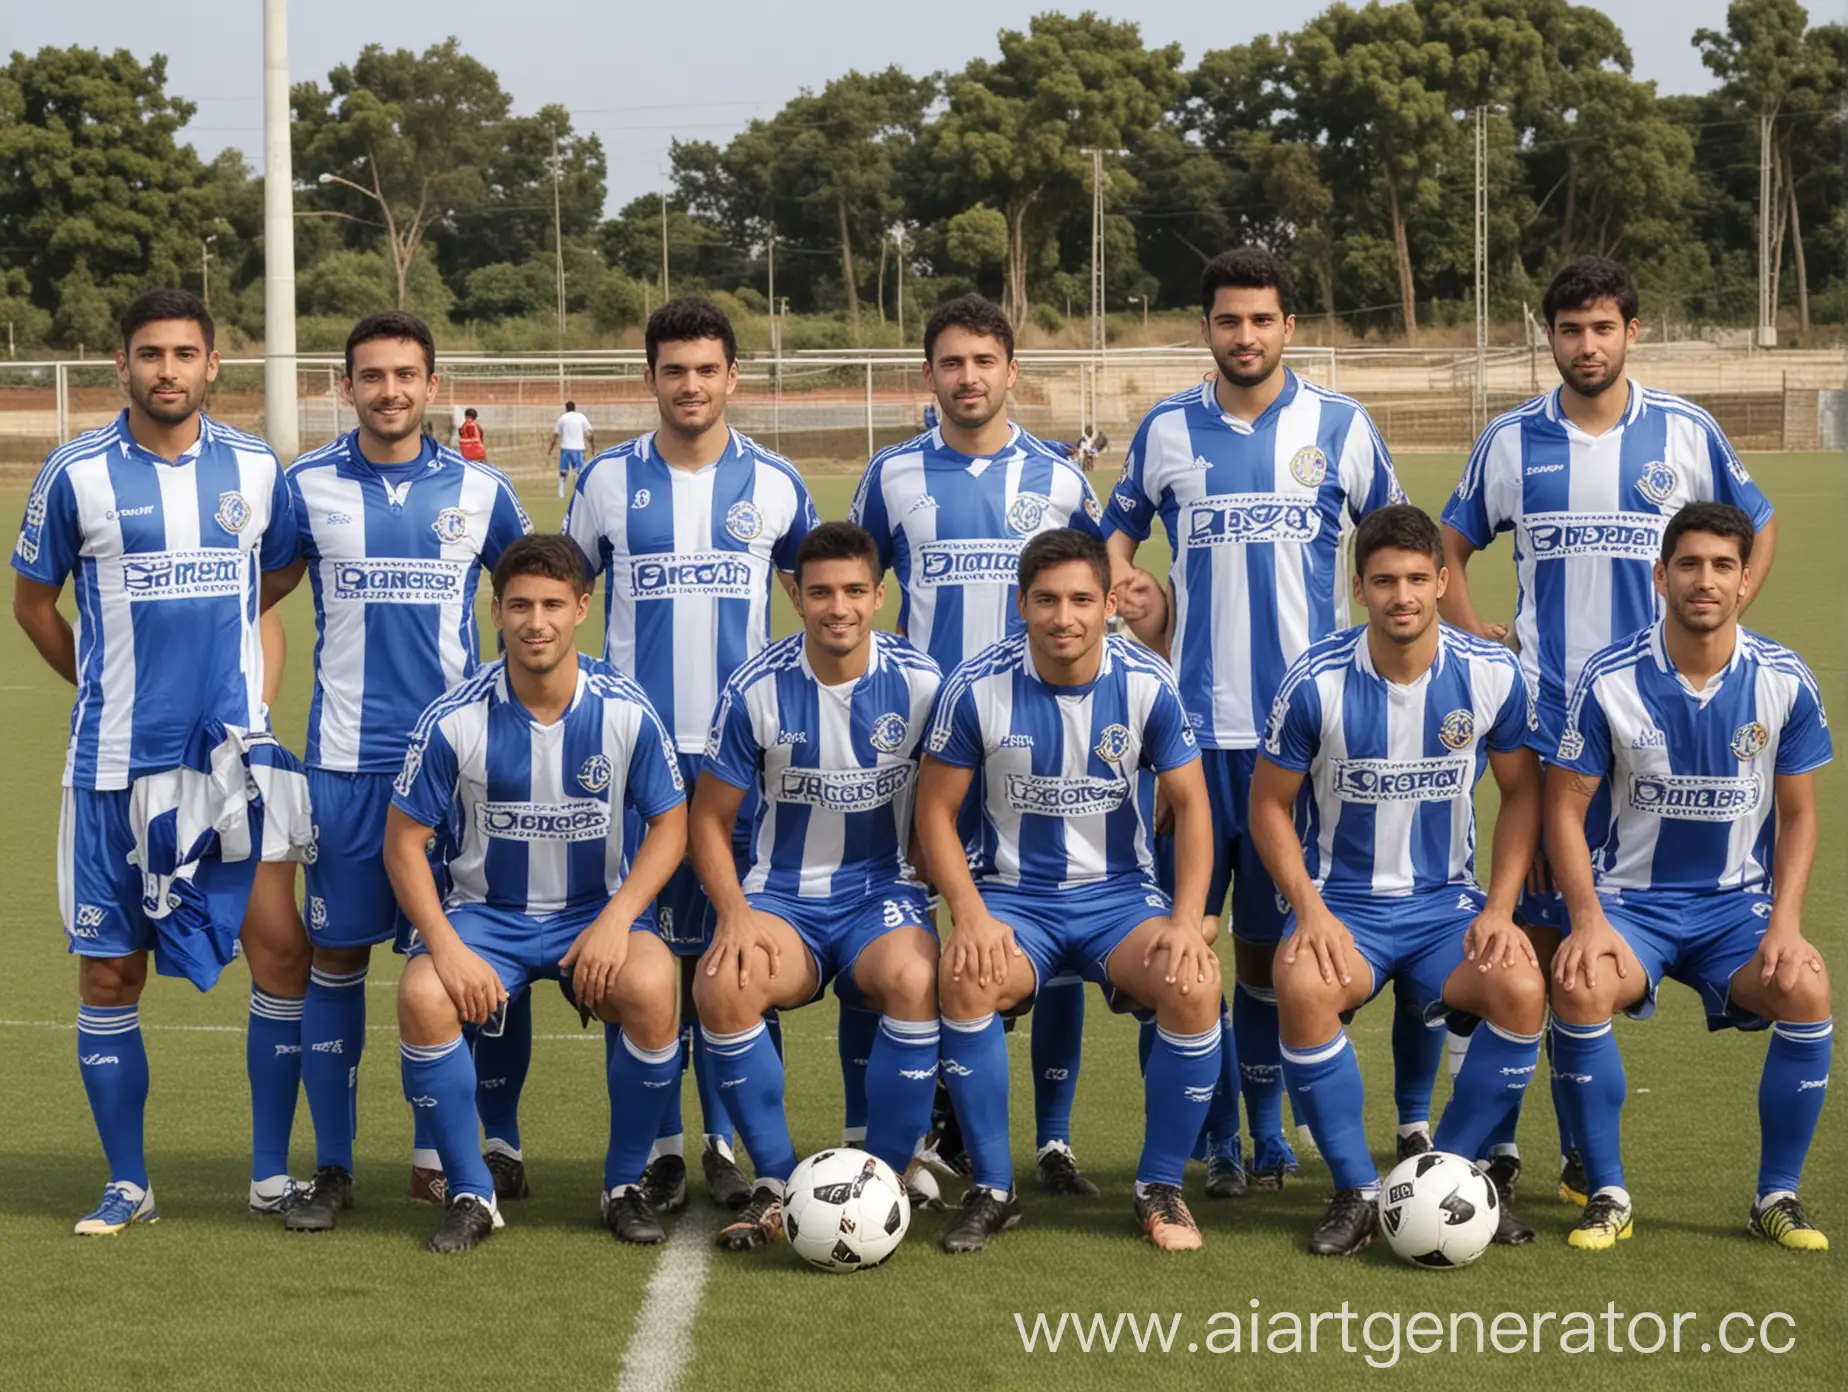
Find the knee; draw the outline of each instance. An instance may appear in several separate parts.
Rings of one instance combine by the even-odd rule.
[[[147,969],[145,953],[119,958],[102,958],[80,957],[79,962],[79,993],[82,1004],[102,1008],[118,1008],[136,1004],[145,984]]]
[[[253,981],[262,989],[279,995],[292,996],[305,994],[315,953],[297,919],[291,915],[287,918],[267,915],[260,924],[256,919],[248,919],[242,938]]]
[[[937,970],[935,961],[921,954],[904,956],[890,966],[880,986],[884,1013],[908,1019],[926,1018],[935,1010],[937,997]]]
[[[1199,1034],[1216,1028],[1219,1022],[1220,986],[1215,975],[1207,984],[1190,983],[1187,991],[1183,993],[1178,982],[1171,986],[1163,984],[1162,998],[1156,1004],[1158,1022],[1165,1028],[1190,1034]]]
[[[1545,979],[1537,968],[1530,966],[1523,961],[1515,968],[1498,969],[1496,974],[1494,1001],[1495,1022],[1504,1028],[1524,1034],[1536,1033],[1543,1028],[1547,1004],[1547,988]]]
[[[1580,981],[1570,991],[1555,982],[1549,988],[1548,1003],[1554,1016],[1567,1024],[1580,1025],[1597,1024],[1609,1019],[1616,1012],[1618,996],[1614,979],[1589,986]]]
[[[646,1048],[662,1048],[676,1032],[676,988],[673,959],[664,948],[653,953],[639,954],[633,952],[625,963],[604,1010],[599,1011],[600,1016],[621,1024],[629,1035]]]
[[[1832,1013],[1831,992],[1826,972],[1803,969],[1789,988],[1777,987],[1775,996],[1776,1010],[1775,1019],[1782,1022],[1801,1023],[1819,1022],[1830,1017]]]
[[[939,975],[937,991],[941,1014],[946,1018],[963,1020],[976,1019],[995,1012],[1000,1007],[998,987],[992,984],[987,987],[980,986],[972,974],[959,978],[947,975]]]
[[[346,975],[365,969],[369,966],[371,948],[367,946],[348,948],[336,948],[314,947],[312,951],[312,967],[331,974]]]
[[[460,1017],[432,964],[426,955],[408,961],[398,986],[397,1005],[400,1031],[407,1043],[436,1043],[449,1039],[460,1027]]]
[[[750,1028],[763,1014],[768,1002],[759,999],[757,986],[741,987],[737,979],[735,969],[722,966],[716,974],[708,975],[702,960],[692,991],[697,1018],[716,1033],[733,1033]]]

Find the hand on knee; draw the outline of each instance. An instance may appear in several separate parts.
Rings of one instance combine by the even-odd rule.
[[[400,980],[397,995],[399,1027],[404,1042],[414,1045],[443,1044],[461,1032],[460,1016],[429,959],[421,956],[409,962]]]
[[[755,987],[749,989],[740,987],[734,975],[727,979],[727,972],[723,969],[715,976],[707,977],[702,970],[692,989],[697,1019],[713,1033],[729,1034],[749,1029],[762,1017],[769,1002],[758,999]]]

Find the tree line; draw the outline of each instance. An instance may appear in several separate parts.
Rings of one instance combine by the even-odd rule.
[[[1229,245],[1258,241],[1287,255],[1300,285],[1299,314],[1320,319],[1325,335],[1404,336],[1471,316],[1478,126],[1483,135],[1492,313],[1516,320],[1560,262],[1593,251],[1630,262],[1657,317],[1742,325],[1756,318],[1761,172],[1768,171],[1776,303],[1799,334],[1848,321],[1847,25],[1814,23],[1799,0],[1732,0],[1724,28],[1689,35],[1717,85],[1704,96],[1664,96],[1634,77],[1634,54],[1609,15],[1565,0],[1380,0],[1331,6],[1299,29],[1204,52],[1189,70],[1179,44],[1151,48],[1133,21],[1046,13],[955,73],[848,72],[721,143],[674,141],[669,185],[604,218],[607,170],[602,142],[559,104],[518,116],[496,73],[450,38],[419,53],[368,45],[352,63],[292,88],[297,284],[303,345],[327,347],[356,315],[393,303],[471,331],[485,348],[554,347],[561,260],[569,344],[608,341],[641,321],[664,288],[713,292],[737,310],[793,312],[814,347],[898,341],[938,299],[973,288],[999,299],[1016,323],[1050,331],[1090,309],[1094,178],[1101,167],[1106,308],[1188,308],[1203,260]],[[0,314],[22,344],[106,346],[115,310],[148,283],[209,287],[214,314],[237,336],[262,338],[262,186],[235,149],[206,162],[182,138],[195,106],[168,89],[165,58],[74,47],[14,55],[0,73]]]

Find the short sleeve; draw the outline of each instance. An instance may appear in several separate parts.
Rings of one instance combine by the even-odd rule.
[[[1551,756],[1554,763],[1574,771],[1601,779],[1609,774],[1612,756],[1609,723],[1597,695],[1595,673],[1583,674],[1567,705],[1563,727]]]
[[[393,786],[392,804],[419,825],[437,828],[447,821],[454,801],[458,772],[457,758],[439,722],[431,722],[426,730],[421,722],[408,743],[402,766]]]
[[[626,803],[647,822],[686,801],[685,784],[675,747],[669,739],[655,710],[647,702],[637,701],[638,716],[624,794]]]
[[[751,718],[748,701],[743,690],[734,684],[728,684],[720,698],[708,736],[702,772],[710,772],[731,786],[749,790],[757,784],[762,750]]]
[[[1070,527],[1086,534],[1102,539],[1104,533],[1103,524],[1103,512],[1088,478],[1079,472],[1077,476],[1080,490],[1080,505],[1071,514],[1067,522]]]
[[[1799,666],[1799,679],[1795,698],[1780,735],[1775,767],[1778,775],[1796,775],[1832,762],[1832,740],[1828,730],[1827,719],[1814,678],[1805,667]]]
[[[259,562],[261,570],[270,571],[290,566],[302,554],[301,517],[296,505],[294,491],[284,470],[277,466],[271,492],[270,516],[259,547]]]
[[[1102,532],[1107,537],[1120,531],[1138,542],[1148,539],[1157,510],[1155,502],[1147,493],[1148,450],[1155,413],[1151,412],[1141,423],[1131,441],[1122,470],[1104,506]]]
[[[1285,678],[1273,703],[1264,733],[1261,752],[1265,758],[1280,767],[1301,773],[1309,770],[1320,747],[1322,719],[1320,688],[1309,674],[1306,659],[1300,661]]]
[[[604,534],[598,509],[589,485],[600,477],[594,461],[580,472],[564,517],[562,531],[577,546],[593,576],[603,572],[609,557],[609,544]]]
[[[951,679],[939,690],[926,740],[926,752],[943,763],[963,768],[974,768],[984,760],[985,752],[973,685]]]
[[[773,562],[781,572],[794,572],[797,550],[810,531],[820,525],[820,519],[811,494],[803,483],[792,475],[796,496],[796,505],[791,526],[777,542],[772,551]]]
[[[81,522],[77,514],[75,491],[64,470],[47,477],[43,472],[29,495],[20,532],[11,561],[18,574],[47,585],[61,586],[76,564],[83,541]]]
[[[894,539],[882,482],[883,472],[878,461],[869,463],[850,505],[847,520],[862,527],[871,535],[877,549],[881,574],[892,567]]]
[[[1350,516],[1356,521],[1386,505],[1406,502],[1406,496],[1398,480],[1388,451],[1373,422],[1364,409],[1356,406],[1343,444],[1341,473]]]
[[[1517,663],[1511,659],[1498,664],[1509,678],[1509,688],[1497,711],[1486,740],[1489,750],[1499,753],[1508,753],[1529,746],[1538,727],[1538,718],[1534,700]]]
[[[532,531],[531,520],[509,484],[502,481],[496,493],[495,502],[489,520],[481,556],[482,563],[491,570],[497,565],[503,552],[515,541]]]
[[[1173,680],[1163,677],[1150,710],[1143,734],[1144,756],[1158,773],[1170,771],[1199,758],[1198,744]]]
[[[1756,529],[1762,529],[1771,518],[1774,510],[1767,497],[1752,478],[1722,430],[1714,423],[1702,422],[1707,440],[1714,501],[1735,505],[1747,513]]]

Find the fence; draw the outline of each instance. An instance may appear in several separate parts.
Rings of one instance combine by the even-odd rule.
[[[808,467],[855,467],[877,449],[917,433],[928,397],[914,350],[802,355],[741,360],[739,388],[727,414],[737,427]],[[439,362],[438,434],[450,439],[466,405],[477,409],[493,460],[519,474],[541,470],[553,423],[568,398],[590,417],[604,446],[653,427],[657,415],[640,352],[609,352],[558,356],[447,357]],[[1394,450],[1466,450],[1485,419],[1553,385],[1557,377],[1545,348],[1495,349],[1479,367],[1474,352],[1310,348],[1290,351],[1287,361],[1304,377],[1356,397],[1367,407]],[[1631,352],[1630,369],[1639,380],[1688,397],[1712,412],[1741,450],[1808,450],[1841,447],[1844,359],[1838,353],[1751,351],[1693,343],[1640,345]],[[1205,349],[1135,349],[1104,352],[1024,351],[1010,413],[1032,432],[1067,440],[1093,422],[1112,438],[1118,454],[1149,405],[1199,383],[1213,368]],[[123,402],[111,361],[0,363],[0,466],[31,467],[62,441],[107,421]],[[353,410],[341,399],[339,358],[299,358],[300,440],[307,449],[353,426]],[[209,408],[226,422],[261,432],[264,419],[262,364],[256,359],[224,362]]]

